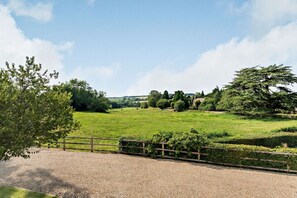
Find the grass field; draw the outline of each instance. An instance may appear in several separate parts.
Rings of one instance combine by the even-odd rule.
[[[0,187],[0,197],[3,198],[52,198],[56,196],[54,196],[48,195],[31,191],[25,189],[13,187]]]
[[[271,118],[253,119],[241,116],[226,113],[216,112],[202,112],[196,111],[174,112],[168,110],[150,109],[144,109],[127,108],[123,109],[117,109],[111,110],[107,113],[75,112],[74,116],[81,124],[81,128],[77,131],[71,133],[70,135],[104,137],[112,137],[117,138],[123,136],[142,138],[149,138],[153,135],[161,131],[187,131],[192,128],[206,133],[227,131],[230,135],[227,139],[242,138],[252,138],[270,136],[276,135],[283,132],[276,133],[272,131],[284,127],[297,126],[297,120],[293,119]]]

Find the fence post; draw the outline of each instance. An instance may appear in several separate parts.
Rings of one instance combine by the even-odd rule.
[[[122,153],[122,140],[119,140],[118,145],[119,149],[118,147],[119,150],[119,153]]]
[[[144,141],[142,145],[143,149],[143,154],[145,154],[145,143]]]
[[[91,147],[91,152],[95,151],[94,150],[94,140],[92,135],[90,141],[91,139],[90,143]]]
[[[165,154],[164,149],[165,145],[164,147],[164,142],[162,142],[162,158],[164,158]]]
[[[198,149],[197,153],[198,151],[198,160],[200,160],[201,154],[200,153],[200,149]]]
[[[65,136],[63,139],[63,149],[65,152],[66,148],[65,138]]]

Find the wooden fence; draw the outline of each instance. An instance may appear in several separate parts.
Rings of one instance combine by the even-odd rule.
[[[61,148],[65,151],[66,150],[81,150],[93,152],[113,152],[118,153],[119,149],[119,139],[115,138],[105,138],[89,137],[85,137],[69,136],[65,138],[64,138],[60,141],[57,142],[53,144],[48,144],[48,148],[52,147],[57,148]]]
[[[155,144],[153,157],[168,159],[175,159],[196,162],[213,164],[231,166],[256,169],[277,171],[293,173],[297,173],[297,164],[291,164],[293,163],[297,163],[297,155],[290,153],[267,152],[261,151],[249,151],[252,155],[252,157],[248,155],[231,156],[243,150],[210,147],[203,147],[194,152],[182,151],[178,151],[170,149],[167,143],[161,142],[162,143]],[[48,148],[53,147],[65,150],[71,149],[76,150],[81,150],[93,152],[109,152],[127,154],[146,156],[152,156],[152,153],[148,153],[148,147],[151,143],[146,141],[125,139],[120,141],[116,138],[79,137],[67,137],[57,142],[53,145],[48,145]],[[213,158],[217,153],[222,154],[219,158]],[[262,157],[255,157],[255,155],[259,155]],[[292,157],[295,161],[291,162]],[[235,162],[229,159],[235,159]]]
[[[297,155],[290,153],[275,152],[257,151],[252,151],[246,152],[255,155],[259,154],[264,158],[255,157],[251,157],[242,155],[241,157],[232,156],[232,151],[233,153],[240,152],[245,152],[237,149],[231,149],[211,147],[203,147],[194,152],[184,151],[178,151],[168,148],[168,143],[162,142],[155,145],[155,153],[154,157],[166,159],[175,159],[196,162],[228,166],[232,166],[246,168],[266,170],[285,172],[293,173],[297,173]],[[121,153],[128,154],[146,156],[147,154],[147,145],[150,145],[151,143],[145,141],[133,140],[122,140],[120,145]],[[212,157],[214,157],[214,153],[222,153],[226,154],[229,153],[229,159],[232,158],[237,159],[234,161],[240,162],[239,164],[233,163],[228,161],[228,158],[224,159],[226,155],[222,155],[216,159]],[[295,160],[292,167],[292,161],[290,160],[293,156]],[[274,165],[270,167],[262,166],[268,164]],[[278,159],[268,159],[270,158],[280,158]]]

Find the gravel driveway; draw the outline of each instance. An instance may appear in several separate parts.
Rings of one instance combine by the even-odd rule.
[[[15,158],[5,162],[0,162],[0,185],[11,185],[25,188],[40,192],[55,194],[61,197],[175,197],[264,197],[276,197],[297,198],[297,175],[225,167],[195,163],[184,162],[168,160],[159,160],[147,158],[116,154],[100,154],[81,152],[68,152],[57,150],[49,150],[45,149],[36,154],[32,155],[30,159]]]

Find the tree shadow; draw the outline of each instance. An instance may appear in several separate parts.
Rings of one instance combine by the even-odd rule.
[[[4,162],[0,162],[0,186],[12,186],[19,187],[38,192],[57,195],[58,197],[73,198],[71,197],[87,198],[91,196],[87,191],[87,189],[76,186],[73,184],[66,182],[59,178],[53,175],[49,169],[38,168],[34,170],[23,172],[16,175],[12,175],[13,171],[14,173],[20,167],[18,166],[9,165],[8,161]],[[28,197],[31,197],[30,193],[28,193]]]
[[[284,115],[272,114],[258,115],[254,115],[238,114],[234,114],[237,115],[239,119],[255,120],[259,121],[268,122],[277,122],[284,121],[297,120],[297,116],[295,114],[293,115]]]

